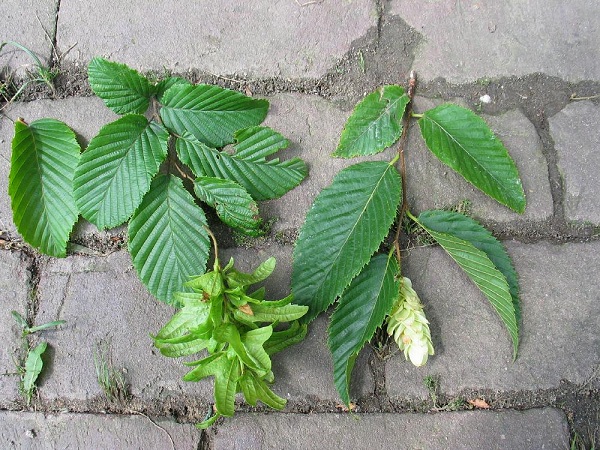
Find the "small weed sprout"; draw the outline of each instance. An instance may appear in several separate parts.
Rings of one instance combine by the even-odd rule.
[[[97,344],[94,354],[94,361],[97,379],[108,401],[111,402],[115,401],[120,402],[126,401],[129,397],[129,394],[125,379],[122,371],[115,369],[111,355],[109,342],[104,341]]]

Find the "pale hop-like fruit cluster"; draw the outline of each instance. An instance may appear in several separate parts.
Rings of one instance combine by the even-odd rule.
[[[425,316],[422,305],[418,296],[413,288],[410,279],[403,277],[401,281],[401,285],[398,298],[387,320],[388,324],[387,331],[390,336],[393,336],[395,341],[403,352],[407,360],[409,359],[415,366],[419,367],[423,365],[427,362],[428,356],[434,354],[434,350],[431,339],[429,323]]]

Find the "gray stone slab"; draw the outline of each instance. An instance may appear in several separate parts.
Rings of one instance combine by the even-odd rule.
[[[566,418],[560,410],[548,408],[523,411],[475,411],[428,414],[313,414],[306,415],[292,414],[238,414],[234,420],[227,421],[213,433],[213,450],[255,450],[282,449],[293,450],[354,448],[359,449],[373,448],[448,449],[515,449],[519,448],[536,449],[567,449],[569,434]]]
[[[493,221],[499,223],[507,223],[520,220],[541,221],[551,218],[553,214],[553,206],[546,160],[542,152],[542,145],[533,124],[519,111],[513,110],[498,116],[487,116],[483,117],[497,136],[504,144],[519,170],[526,196],[527,206],[524,214],[518,214],[490,198],[474,187],[460,175],[439,161],[426,146],[417,123],[412,124],[405,152],[407,169],[407,195],[410,207],[415,213],[425,210],[451,207],[466,199],[471,201],[471,215],[486,221]],[[435,106],[437,102],[418,97],[415,102],[415,111],[423,112]]]
[[[52,414],[0,411],[0,448],[31,450],[70,449],[126,450],[141,449],[194,449],[199,446],[201,434],[192,424],[179,424],[171,419],[154,419],[156,426],[149,418],[138,415],[101,415],[65,413],[59,414]]]
[[[599,262],[600,242],[572,243],[559,245],[544,243],[526,245],[511,241],[506,244],[520,279],[522,312],[521,339],[518,358],[512,363],[512,343],[500,319],[480,292],[440,248],[412,249],[403,266],[425,305],[425,311],[431,323],[432,338],[436,353],[423,368],[415,368],[399,354],[389,359],[386,366],[387,391],[392,398],[429,397],[422,380],[428,375],[440,375],[441,391],[454,396],[466,389],[488,389],[506,391],[558,388],[562,379],[575,383],[584,383],[600,363],[600,318],[597,313],[600,288],[597,272]]]
[[[519,76],[540,72],[572,81],[600,79],[600,60],[589,56],[596,54],[600,44],[600,3],[587,0],[577,0],[566,3],[561,0],[539,0],[523,2],[494,2],[442,0],[438,1],[415,2],[410,0],[391,0],[388,12],[400,16],[411,26],[424,35],[425,41],[417,52],[413,67],[423,81],[441,77],[453,83],[462,83],[485,77]]]
[[[2,26],[0,30],[0,43],[8,41],[14,41],[26,47],[37,55],[43,64],[47,65],[51,57],[52,51],[52,36],[54,32],[57,4],[57,0],[2,0]],[[27,70],[35,70],[34,61],[21,50],[11,46],[6,46],[0,53],[0,72],[6,68],[20,77],[24,76]]]
[[[25,317],[30,284],[30,273],[28,269],[28,262],[22,254],[5,251],[0,251],[0,296],[3,302],[0,314],[0,368],[0,405],[6,405],[18,397],[18,388],[19,378],[15,374],[17,370],[15,364],[19,357],[18,352],[22,344],[20,337],[21,331],[10,313],[13,309]]]
[[[15,103],[5,114],[13,120],[20,117],[29,123],[42,118],[53,118],[64,122],[75,131],[79,138],[81,144],[85,146],[89,141],[100,129],[104,125],[114,120],[118,117],[103,104],[102,100],[96,97],[88,98],[71,98],[63,100],[42,100],[25,103]],[[2,229],[14,233],[16,228],[12,220],[12,211],[10,205],[10,199],[8,195],[8,176],[10,169],[11,145],[14,134],[14,124],[8,119],[3,116],[0,120],[0,225]],[[94,226],[81,220],[75,229],[75,234],[81,236],[88,234],[99,234]]]
[[[299,157],[308,162],[309,174],[299,187],[287,193],[281,199],[261,203],[261,210],[267,216],[278,219],[273,227],[274,231],[299,228],[303,224],[305,216],[318,193],[331,183],[336,174],[344,168],[361,161],[372,160],[392,160],[395,151],[391,149],[373,157],[356,159],[343,159],[331,157],[337,146],[345,123],[351,112],[336,107],[333,103],[316,96],[293,94],[280,94],[270,98],[271,106],[270,113],[264,123],[280,132],[291,142],[289,148],[281,152],[282,158]]]
[[[328,314],[323,314],[310,324],[305,340],[273,356],[273,371],[275,376],[274,391],[279,395],[289,400],[298,401],[308,399],[337,401],[339,397],[333,383],[333,365],[327,342]],[[255,267],[257,261],[263,261],[270,256],[276,257],[278,264],[275,271],[265,284],[268,298],[277,299],[289,295],[292,266],[292,246],[272,245],[261,249],[228,249],[223,252],[223,264],[231,256],[235,257],[236,265],[240,270],[250,271]],[[374,393],[374,381],[367,363],[371,351],[367,348],[361,354],[356,362],[351,383],[351,396],[355,399]]]
[[[181,378],[188,371],[180,359],[165,358],[154,348],[150,334],[156,333],[172,316],[174,309],[152,298],[138,278],[127,252],[118,252],[105,257],[70,256],[64,259],[51,259],[42,267],[38,292],[39,300],[38,322],[62,319],[68,321],[60,330],[47,333],[47,340],[52,348],[52,363],[44,374],[39,390],[42,398],[86,401],[102,394],[95,372],[94,353],[101,342],[108,343],[115,369],[124,370],[125,381],[130,385],[132,394],[144,400],[161,399],[185,395],[207,401],[212,400],[212,380],[204,380],[198,383],[186,383]]]
[[[551,135],[554,141],[558,157],[558,167],[563,179],[565,217],[567,221],[589,222],[600,225],[600,181],[598,177],[598,170],[600,162],[600,107],[589,101],[571,103],[549,120]]]
[[[69,61],[88,61],[95,56],[105,56],[143,70],[147,69],[184,71],[192,67],[217,74],[240,74],[252,76],[321,77],[349,50],[352,41],[362,36],[377,23],[375,2],[370,0],[335,0],[302,6],[293,0],[262,0],[249,3],[230,0],[215,2],[201,2],[187,0],[174,3],[163,1],[151,4],[138,4],[133,9],[129,3],[110,1],[94,4],[70,0],[61,2],[57,37],[60,50],[78,44],[65,58]],[[160,29],[160,39],[155,33]]]

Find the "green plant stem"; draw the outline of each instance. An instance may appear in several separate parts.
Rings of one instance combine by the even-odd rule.
[[[412,118],[422,118],[423,116],[423,114],[419,114],[417,113],[411,112],[411,114],[410,114]]]
[[[410,100],[406,107],[405,113],[403,117],[403,128],[398,147],[398,152],[400,163],[400,170],[402,189],[402,200],[400,212],[397,221],[397,227],[393,244],[398,262],[401,269],[401,255],[399,242],[401,226],[404,215],[407,210],[406,181],[406,165],[405,161],[404,148],[407,140],[410,121],[412,114],[412,105],[417,83],[416,73],[411,70],[408,89],[407,93]]]

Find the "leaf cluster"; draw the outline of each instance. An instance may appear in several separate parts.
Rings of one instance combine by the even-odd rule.
[[[181,78],[171,77],[155,83],[125,65],[96,58],[89,63],[88,74],[91,87],[110,109],[121,117],[103,127],[91,140],[83,153],[74,133],[65,123],[52,119],[41,119],[28,124],[22,118],[16,121],[12,150],[9,190],[15,225],[25,241],[48,255],[64,257],[69,236],[80,214],[100,229],[116,227],[128,221],[128,247],[137,273],[154,296],[168,303],[173,303],[173,295],[188,277],[206,268],[211,244],[205,214],[199,202],[215,209],[222,221],[237,231],[253,236],[261,234],[257,202],[279,197],[300,183],[307,174],[306,164],[298,158],[283,161],[272,156],[289,144],[277,131],[260,125],[266,116],[269,105],[267,101],[248,97],[238,92],[204,84],[194,85]]]
[[[500,242],[476,221],[456,211],[425,211],[415,218],[405,201],[403,140],[397,155],[389,162],[362,162],[349,166],[338,173],[330,186],[323,189],[316,198],[300,231],[294,252],[292,287],[296,302],[310,308],[302,322],[308,323],[337,300],[338,304],[331,318],[329,342],[334,364],[334,381],[342,400],[349,405],[348,385],[355,358],[366,342],[370,340],[399,298],[399,287],[401,255],[397,236],[391,251],[386,255],[377,252],[395,222],[400,228],[404,211],[414,224],[442,247],[462,268],[490,302],[509,331],[515,356],[518,348],[518,325],[520,318],[517,277],[508,255]],[[411,117],[417,117],[422,136],[429,150],[442,162],[457,172],[478,189],[519,214],[525,210],[525,197],[517,169],[504,146],[481,118],[471,111],[453,104],[444,104],[420,114],[413,114],[410,106],[413,95],[398,85],[382,87],[365,97],[356,107],[347,121],[334,156],[347,158],[377,154],[400,140]],[[395,167],[400,160],[400,171]]]
[[[307,312],[308,307],[291,304],[292,296],[276,301],[265,300],[265,288],[249,292],[251,286],[264,280],[273,272],[276,263],[274,258],[269,258],[250,273],[239,272],[234,266],[233,258],[223,269],[215,261],[214,269],[185,283],[193,292],[179,292],[174,295],[183,306],[159,332],[153,339],[163,355],[170,357],[188,356],[206,350],[207,356],[196,361],[184,363],[192,368],[184,377],[185,381],[197,382],[206,377],[214,377],[215,415],[197,425],[201,428],[209,427],[221,416],[231,417],[234,413],[236,393],[242,393],[247,403],[253,406],[259,401],[275,409],[283,409],[287,401],[274,393],[269,386],[274,380],[271,364],[271,355],[303,339],[306,332],[306,325],[300,325],[297,320]],[[285,329],[277,326],[283,323],[289,323]]]

